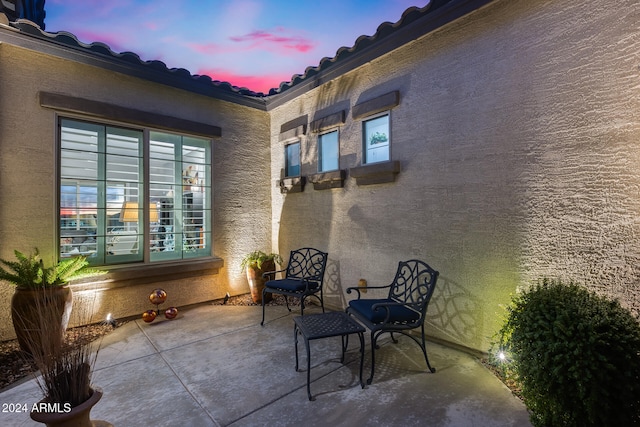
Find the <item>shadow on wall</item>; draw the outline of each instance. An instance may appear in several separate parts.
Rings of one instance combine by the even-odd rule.
[[[340,278],[340,261],[333,259],[329,256],[326,267],[323,287],[325,308],[329,307],[333,309],[342,310],[346,307],[346,301]]]
[[[428,307],[426,318],[427,323],[437,330],[439,337],[467,347],[475,348],[479,330],[482,330],[481,306],[477,300],[459,284],[440,275],[433,295]],[[425,331],[428,335],[431,328],[427,327]]]
[[[323,295],[325,307],[342,309],[344,300],[340,276],[340,263],[328,250],[332,238],[331,233],[332,228],[333,204],[331,190],[309,194],[315,191],[310,184],[302,193],[285,194],[280,217],[277,246],[278,251],[285,259],[286,264],[291,250],[307,247],[311,247],[328,253],[328,257],[323,284]],[[302,168],[303,175],[313,166],[308,162],[302,162]]]

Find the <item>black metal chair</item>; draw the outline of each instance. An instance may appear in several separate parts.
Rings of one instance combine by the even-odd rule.
[[[289,311],[288,297],[293,297],[300,298],[301,311],[301,315],[304,315],[305,299],[310,296],[316,297],[320,302],[323,312],[324,312],[323,289],[323,281],[328,255],[328,254],[313,248],[303,248],[291,251],[287,267],[286,269],[277,271],[267,272],[263,273],[264,278],[271,277],[272,279],[267,281],[263,290],[262,307],[262,318],[261,325],[264,325],[265,313],[265,293],[280,294],[285,296],[286,305]],[[280,279],[275,279],[275,274],[285,272],[284,278]]]
[[[378,337],[384,333],[390,333],[393,342],[398,343],[393,334],[397,332],[414,340],[421,347],[428,369],[433,373],[436,369],[431,367],[427,355],[425,341],[424,322],[428,304],[432,296],[439,273],[423,262],[418,260],[400,261],[396,274],[391,284],[386,286],[351,287],[346,289],[347,293],[357,292],[358,298],[349,302],[346,312],[353,316],[371,331],[371,373],[366,384],[371,384],[374,375],[375,365],[375,351]],[[388,297],[384,298],[362,298],[362,289],[389,289]],[[408,331],[421,327],[421,341]]]

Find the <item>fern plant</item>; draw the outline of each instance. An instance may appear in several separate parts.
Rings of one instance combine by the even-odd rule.
[[[27,255],[15,249],[14,253],[17,261],[11,261],[0,259],[0,261],[6,268],[0,267],[0,279],[13,284],[22,289],[33,289],[37,288],[62,286],[73,280],[95,276],[103,274],[105,272],[92,268],[88,267],[89,263],[84,256],[80,256],[59,261],[56,265],[45,267],[42,259],[37,248],[33,252]]]

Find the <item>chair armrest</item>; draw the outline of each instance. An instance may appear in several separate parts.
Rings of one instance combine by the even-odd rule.
[[[294,279],[302,281],[305,283],[306,290],[307,292],[311,289],[309,289],[309,284],[311,281],[318,282],[319,285],[321,282],[321,281],[314,277],[304,277],[302,278],[291,278],[289,279]]]
[[[360,290],[365,288],[355,287],[349,287],[346,289],[346,293],[349,294],[353,291],[356,291],[357,293],[357,299],[360,299],[361,297],[361,292]]]
[[[389,323],[390,314],[391,312],[389,307],[394,306],[405,306],[409,304],[405,304],[397,302],[384,302],[382,303],[377,303],[372,305],[371,308],[373,312],[378,312],[376,311],[384,310],[386,311],[385,318],[382,323]]]
[[[350,287],[346,288],[346,293],[350,295],[351,291],[356,291],[357,293],[357,299],[360,299],[361,295],[361,291],[365,291],[371,289],[386,289],[390,288],[391,285],[387,285],[383,286],[369,286],[359,287],[361,286],[355,287]]]
[[[266,276],[270,275],[274,275],[275,278],[275,274],[276,274],[287,270],[282,269],[284,270],[280,270],[265,272],[262,275],[263,280]]]

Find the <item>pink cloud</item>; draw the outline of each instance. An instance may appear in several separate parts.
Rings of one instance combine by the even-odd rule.
[[[269,90],[273,88],[278,88],[282,82],[287,82],[291,79],[291,75],[285,75],[285,73],[262,75],[244,75],[235,73],[229,70],[219,69],[202,69],[198,70],[197,74],[202,75],[206,75],[217,81],[226,82],[241,88],[247,88],[253,91],[268,93]]]
[[[186,44],[188,47],[195,51],[206,55],[210,55],[227,52],[230,50],[226,49],[215,43],[203,43],[191,42]]]
[[[157,23],[148,21],[150,22],[147,22],[143,23],[143,26],[148,29],[154,31],[159,30],[157,29],[161,26]]]
[[[274,31],[259,30],[240,36],[233,36],[229,38],[234,42],[239,43],[249,42],[251,48],[266,46],[275,46],[278,50],[291,51],[298,53],[305,53],[313,49],[317,44],[311,40],[301,36],[280,35],[287,32],[284,28],[278,28]]]

